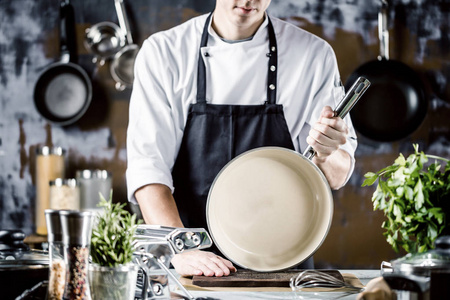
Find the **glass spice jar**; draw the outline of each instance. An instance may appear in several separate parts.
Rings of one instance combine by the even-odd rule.
[[[47,230],[45,218],[45,209],[49,209],[49,182],[58,178],[63,178],[65,174],[65,160],[66,150],[60,147],[53,147],[44,146],[36,148],[36,209],[35,211],[36,233],[40,235],[47,235]]]
[[[71,178],[67,179],[57,178],[50,182],[50,209],[55,209],[59,210],[63,209],[76,210],[80,210],[80,192],[79,185],[76,179]]]
[[[106,170],[92,169],[87,169],[83,170],[76,170],[76,179],[80,186],[80,209],[85,210],[96,212],[102,212],[102,208],[97,206],[100,201],[100,193],[105,199],[109,199],[111,191],[112,185],[112,173]]]
[[[64,253],[64,257],[66,269],[66,276],[63,300],[90,300],[91,298],[88,277],[89,255],[90,241],[95,213],[86,211],[81,212],[79,211],[61,210],[60,215],[63,235]]]

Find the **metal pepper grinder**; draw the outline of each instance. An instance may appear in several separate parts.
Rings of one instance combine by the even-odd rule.
[[[49,253],[49,278],[48,287],[47,300],[58,300],[62,299],[65,285],[66,266],[64,260],[64,246],[62,240],[62,232],[60,216],[60,210],[45,209],[45,215],[48,235]]]
[[[64,210],[60,212],[61,225],[63,234],[64,257],[66,268],[66,281],[62,300],[91,300],[88,276],[90,241],[95,213],[84,211],[83,212],[77,211]]]

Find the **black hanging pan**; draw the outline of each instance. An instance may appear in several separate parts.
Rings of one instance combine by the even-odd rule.
[[[60,4],[60,61],[52,64],[46,68],[40,76],[35,86],[34,93],[34,103],[39,113],[46,119],[52,123],[59,125],[68,125],[73,123],[83,116],[90,104],[92,96],[92,85],[90,79],[84,70],[78,65],[74,63],[76,60],[74,53],[75,49],[69,46],[75,37],[74,18],[73,9],[68,0],[62,0]]]
[[[370,61],[362,65],[351,74],[346,83],[346,89],[360,76],[367,78],[372,83],[372,87],[365,95],[365,99],[358,104],[351,112],[352,121],[355,128],[358,132],[372,140],[389,142],[405,138],[416,130],[424,119],[427,112],[428,104],[423,83],[420,77],[408,66],[401,62],[389,59],[389,35],[387,27],[387,18],[388,4],[387,0],[382,0],[381,8],[378,19],[379,25],[380,55],[377,60]]]

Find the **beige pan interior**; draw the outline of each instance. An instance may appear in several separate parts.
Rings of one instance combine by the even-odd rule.
[[[319,169],[309,160],[297,152],[277,147],[262,147],[247,152],[237,157],[224,167],[215,180],[208,195],[207,216],[209,231],[216,245],[226,257],[239,266],[257,271],[273,271],[286,269],[294,266],[310,257],[318,248],[326,237],[331,223],[333,211],[333,201],[331,191],[325,178]]]

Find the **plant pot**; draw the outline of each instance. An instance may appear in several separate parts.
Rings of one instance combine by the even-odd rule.
[[[91,296],[92,300],[116,299],[117,300],[133,300],[135,295],[136,280],[139,267],[131,263],[126,265],[122,265],[115,267],[106,267],[93,264],[89,265],[89,281],[91,292]]]

